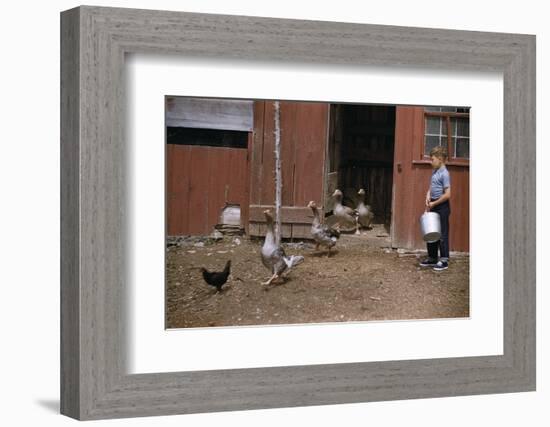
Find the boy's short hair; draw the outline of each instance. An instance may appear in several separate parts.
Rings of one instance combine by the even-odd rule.
[[[444,161],[446,161],[448,157],[447,150],[445,147],[441,146],[437,146],[433,148],[432,148],[430,152],[430,157],[434,156],[443,160]]]

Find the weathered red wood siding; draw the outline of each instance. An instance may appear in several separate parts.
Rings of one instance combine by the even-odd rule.
[[[166,177],[166,203],[167,235],[171,236],[184,235],[203,235],[210,234],[215,226],[219,221],[220,214],[226,203],[233,203],[241,205],[241,223],[244,227],[248,220],[248,199],[249,177],[247,163],[247,149],[167,144],[166,163],[167,170]]]
[[[321,205],[323,199],[325,164],[325,153],[327,145],[329,103],[294,102],[280,101],[281,123],[282,202],[283,208],[297,208],[283,210],[282,220],[283,224],[283,237],[310,237],[311,212],[306,206],[311,199]],[[254,136],[251,150],[250,171],[250,199],[251,211],[248,231],[252,235],[265,235],[264,220],[261,213],[265,207],[274,205],[275,194],[274,181],[274,103],[270,101],[256,101],[254,108]]]
[[[424,135],[424,107],[414,107],[398,106],[396,110],[396,124],[393,179],[394,185],[391,233],[393,247],[418,248],[426,248],[420,233],[419,218],[424,211],[425,194],[429,186],[431,171],[431,166],[421,160]],[[469,167],[465,165],[454,165],[450,162],[447,166],[451,176],[451,185],[452,191],[450,225],[450,251],[460,251],[469,252]]]

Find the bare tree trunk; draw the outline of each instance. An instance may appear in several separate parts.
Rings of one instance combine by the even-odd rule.
[[[276,217],[275,238],[277,245],[280,245],[281,241],[282,228],[281,223],[281,196],[282,188],[281,165],[280,152],[281,154],[280,139],[280,106],[279,101],[274,101],[274,110],[275,124],[274,128],[275,140],[275,213]]]

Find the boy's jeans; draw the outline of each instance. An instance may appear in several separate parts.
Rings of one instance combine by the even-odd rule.
[[[432,243],[427,243],[428,257],[437,261],[438,257],[438,248],[440,255],[440,260],[448,263],[449,255],[449,217],[451,212],[449,201],[446,201],[430,209],[432,212],[436,212],[440,215],[441,231],[441,236],[440,240]]]

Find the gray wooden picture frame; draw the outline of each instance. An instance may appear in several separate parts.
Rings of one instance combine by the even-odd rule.
[[[237,410],[526,391],[535,390],[535,94],[535,35],[527,35],[326,22],[81,6],[61,13],[61,413],[82,420]],[[126,371],[125,291],[127,272],[127,227],[125,223],[126,156],[124,134],[124,58],[130,52],[209,57],[291,61],[298,64],[324,63],[350,66],[368,64],[398,67],[423,67],[456,70],[488,70],[504,73],[504,260],[503,355],[433,359],[128,375]]]

